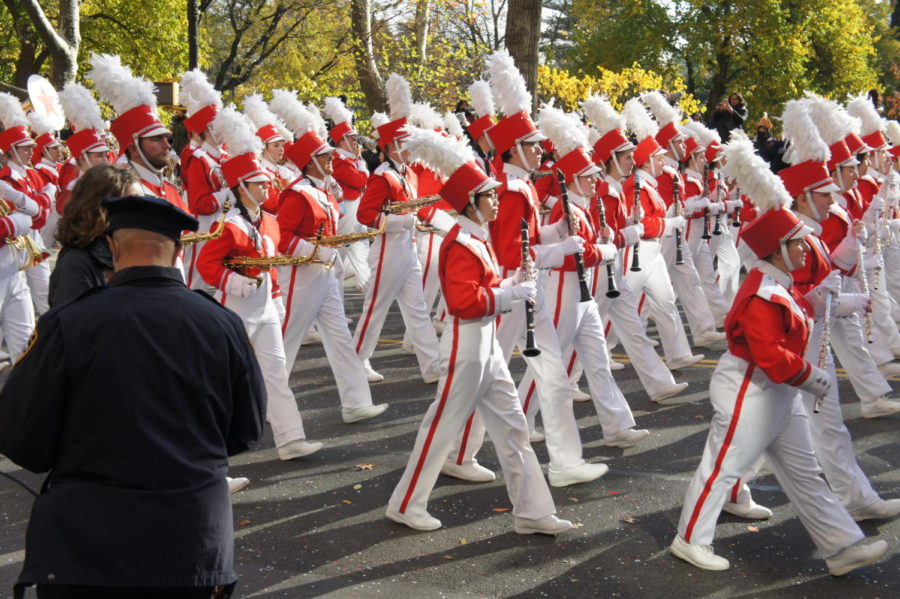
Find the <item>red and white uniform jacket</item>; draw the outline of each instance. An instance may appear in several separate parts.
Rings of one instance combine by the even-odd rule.
[[[369,179],[369,173],[365,161],[353,155],[342,148],[338,148],[333,154],[333,176],[340,186],[343,192],[343,201],[354,201],[360,199]]]
[[[639,172],[641,182],[640,195],[640,202],[643,209],[643,216],[641,221],[644,229],[642,239],[649,240],[660,238],[667,235],[665,219],[667,208],[664,201],[657,190],[657,183],[655,178],[641,168]],[[623,194],[629,210],[628,216],[631,221],[634,205],[633,201],[635,186],[634,182],[635,174],[634,173],[625,180],[623,187]]]
[[[687,199],[704,195],[703,194],[702,174],[691,169],[687,169],[684,174],[684,194],[683,199]],[[704,210],[697,210],[690,213],[685,212],[686,226],[686,237],[691,236],[691,228],[696,227],[702,227],[703,225],[702,218],[704,214]]]
[[[571,212],[577,224],[577,231],[573,232],[584,239],[583,261],[585,268],[591,268],[600,264],[603,260],[602,252],[598,246],[603,241],[599,238],[598,225],[594,218],[586,209],[589,200],[585,199],[569,190],[569,203]],[[562,201],[558,201],[554,207],[549,217],[549,223],[555,223],[565,218]],[[564,272],[575,272],[577,269],[574,255],[565,256],[562,266],[553,270]]]
[[[129,161],[130,167],[136,172],[140,179],[140,185],[144,194],[162,198],[187,213],[192,212],[182,198],[176,186],[171,182],[167,180],[160,174],[152,171],[134,162]]]
[[[491,319],[501,312],[498,290],[500,283],[499,267],[496,261],[496,257],[486,237],[486,231],[465,217],[459,217],[459,224],[453,226],[445,237],[440,249],[438,270],[441,284],[442,293],[447,305],[447,310],[450,315],[466,320],[481,319]]]
[[[276,217],[280,231],[279,251],[283,254],[298,255],[308,255],[310,248],[301,241],[314,238],[321,233],[322,236],[332,236],[336,234],[339,211],[338,203],[322,181],[311,177],[307,177],[297,180],[281,194],[279,209]]]
[[[223,193],[216,193],[225,189],[227,185],[221,173],[219,162],[220,156],[218,149],[205,144],[201,146],[192,141],[183,150],[181,154],[181,173],[182,187],[185,193],[190,213],[196,216],[204,216],[216,214],[221,210]]]
[[[804,266],[791,272],[794,283],[792,288],[798,293],[804,295],[820,284],[823,280],[834,268],[830,259],[828,248],[815,232],[804,238],[811,247]],[[816,232],[821,231],[820,225],[802,214],[796,214],[801,221]]]
[[[74,158],[70,158],[61,165],[59,176],[59,191],[56,202],[56,209],[60,216],[63,212],[66,204],[70,198],[73,189],[77,181],[80,177],[82,173]]]
[[[725,329],[730,353],[745,360],[761,370],[776,384],[801,385],[812,373],[812,365],[804,359],[810,331],[810,323],[808,315],[812,310],[795,286],[785,287],[785,283],[790,285],[790,277],[767,263],[760,262],[750,272],[738,292],[725,321]]]
[[[621,249],[627,245],[621,230],[633,223],[629,218],[630,209],[626,206],[620,183],[607,174],[602,181],[598,183],[597,189],[605,210],[605,219],[613,234],[611,242]],[[595,220],[599,226],[600,221],[598,205],[593,210]]]
[[[424,197],[438,194],[446,179],[419,162],[409,165],[408,169],[414,171],[416,175],[417,185],[417,197]]]
[[[280,325],[280,316],[273,301],[280,301],[280,291],[277,281],[277,269],[242,268],[232,269],[225,266],[224,261],[234,257],[265,257],[278,255],[279,227],[274,217],[261,210],[259,220],[254,223],[247,219],[237,207],[227,213],[222,236],[204,243],[198,258],[197,267],[204,281],[217,289],[217,298],[223,305],[236,312],[246,324],[274,323]],[[260,279],[259,291],[249,297],[228,294],[230,279],[239,276]]]
[[[656,178],[657,184],[657,191],[665,203],[669,214],[675,215],[675,210],[672,208],[674,200],[674,190],[677,185],[679,196],[683,209],[683,202],[686,198],[685,184],[682,175],[673,164],[677,164],[666,156],[667,165],[663,167],[661,175]]]
[[[54,198],[43,191],[44,184],[40,175],[33,169],[21,167],[9,161],[0,171],[0,180],[4,181],[17,190],[25,194],[37,203],[39,211],[32,219],[34,229],[41,229],[44,225]],[[15,207],[7,203],[7,207],[10,212],[15,211]]]
[[[262,157],[259,162],[266,170],[271,178],[267,192],[268,198],[262,205],[263,209],[272,214],[276,214],[279,207],[281,194],[299,178],[291,169],[286,166],[276,164]]]
[[[819,237],[828,250],[831,262],[841,270],[846,276],[850,276],[854,273],[857,262],[857,251],[855,237],[847,237],[851,232],[852,220],[846,209],[837,203],[830,207],[828,217],[820,223],[821,231]]]
[[[859,216],[855,215],[853,210],[850,210],[851,216],[855,219],[862,218],[862,214],[868,207],[872,200],[881,191],[881,180],[875,175],[868,171],[866,174],[859,178],[856,189],[858,189],[861,206],[861,211]]]
[[[46,158],[42,158],[41,161],[34,165],[34,169],[40,176],[43,183],[42,187],[46,184],[52,184],[58,188],[60,183],[60,174],[59,165],[51,161]]]
[[[388,218],[387,230],[392,233],[392,222],[398,222],[406,218],[395,219],[383,212],[389,204],[404,203],[418,198],[418,182],[415,172],[409,168],[404,169],[403,173],[398,172],[389,162],[384,162],[371,174],[369,181],[360,201],[357,214],[357,220],[362,224],[372,228],[380,228],[383,218]],[[421,221],[440,228],[447,215],[433,205],[419,209],[415,214]]]

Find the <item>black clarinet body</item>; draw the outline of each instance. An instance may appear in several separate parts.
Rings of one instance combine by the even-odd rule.
[[[557,173],[564,216],[569,226],[569,235],[576,235],[579,231],[573,230],[573,220],[564,173],[559,169]],[[592,297],[586,279],[586,274],[584,264],[583,255],[581,252],[574,254],[575,265],[580,287],[580,303],[592,301]]]
[[[613,263],[609,262],[606,264],[607,276],[607,286],[606,297],[611,298],[615,298],[619,296],[620,292],[617,287],[614,271],[615,268]],[[601,231],[605,230],[607,226],[605,207],[601,197],[597,197],[599,221]],[[605,238],[605,242],[609,242],[609,240]]]
[[[639,218],[640,210],[640,197],[641,185],[640,176],[636,171],[634,175],[633,219],[635,224],[639,224],[642,220]],[[633,272],[637,272],[641,271],[639,256],[639,249],[640,239],[633,246],[633,256],[631,266],[629,270]]]
[[[541,350],[536,347],[535,336],[534,311],[534,302],[526,299],[525,304],[526,328],[526,346],[522,353],[527,357],[534,357],[540,355]],[[530,273],[533,269],[529,246],[529,233],[527,221],[523,218],[521,221],[521,237],[522,259],[521,267],[526,274],[526,280],[532,280]]]

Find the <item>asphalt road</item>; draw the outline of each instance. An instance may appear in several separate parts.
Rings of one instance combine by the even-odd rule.
[[[689,391],[658,406],[648,400],[630,366],[614,375],[634,410],[638,426],[650,429],[653,435],[637,447],[624,450],[602,447],[600,430],[591,402],[575,404],[586,459],[609,464],[610,473],[596,482],[552,491],[560,516],[576,522],[576,528],[556,538],[515,535],[502,475],[489,441],[480,454],[481,463],[499,473],[496,483],[476,485],[441,477],[428,508],[445,526],[431,533],[417,532],[384,519],[384,508],[406,462],[420,419],[436,389],[420,381],[414,356],[401,351],[402,322],[396,309],[387,321],[373,364],[387,379],[371,387],[376,403],[389,402],[390,410],[374,420],[347,426],[342,423],[333,379],[321,345],[303,347],[291,380],[309,438],[326,442],[325,450],[294,463],[278,461],[269,432],[258,450],[233,459],[232,475],[250,477],[251,486],[234,496],[236,568],[241,578],[236,596],[257,598],[482,597],[532,598],[642,597],[754,597],[879,598],[900,597],[900,520],[862,527],[868,537],[886,539],[892,547],[886,560],[839,579],[832,578],[773,476],[766,470],[751,485],[756,501],[775,510],[770,522],[748,522],[723,514],[718,527],[715,548],[733,564],[729,572],[703,572],[671,556],[667,548],[673,537],[687,483],[701,455],[711,411],[707,396],[708,380],[724,345],[710,352],[702,365],[681,371],[676,378],[690,382]],[[863,468],[884,498],[900,497],[900,417],[864,421],[849,382],[841,381],[845,414]],[[23,560],[25,527],[32,496],[8,479],[0,477],[0,597],[8,597]],[[41,480],[0,457],[0,470],[37,489]],[[357,317],[362,297],[348,288],[351,317]],[[534,447],[542,464],[548,461],[543,443]],[[522,374],[523,361],[513,358],[513,376]]]

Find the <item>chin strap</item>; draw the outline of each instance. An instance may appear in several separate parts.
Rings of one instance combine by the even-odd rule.
[[[582,188],[580,178],[574,178],[573,181],[575,187],[579,195],[583,197],[589,197],[589,194],[585,193]]]
[[[251,201],[255,207],[254,214],[251,216],[257,217],[261,216],[260,203],[253,196],[242,179],[238,183],[239,187],[244,191],[246,195]]]
[[[520,142],[518,139],[515,143],[516,150],[520,160],[522,163],[524,169],[530,172],[535,169],[528,168],[529,163],[526,158]]]
[[[799,267],[795,266],[789,256],[789,253],[787,247],[787,240],[781,240],[779,241],[781,253],[787,267],[791,271],[795,270]]]
[[[809,190],[804,190],[804,194],[806,198],[810,208],[813,217],[817,222],[821,222],[822,218],[815,203]]]

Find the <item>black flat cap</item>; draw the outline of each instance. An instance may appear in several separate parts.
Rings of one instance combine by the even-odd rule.
[[[119,198],[107,198],[102,201],[102,205],[108,212],[109,227],[108,233],[124,228],[140,229],[155,232],[179,241],[183,231],[197,231],[199,224],[197,220],[164,199],[152,196],[127,196]]]

